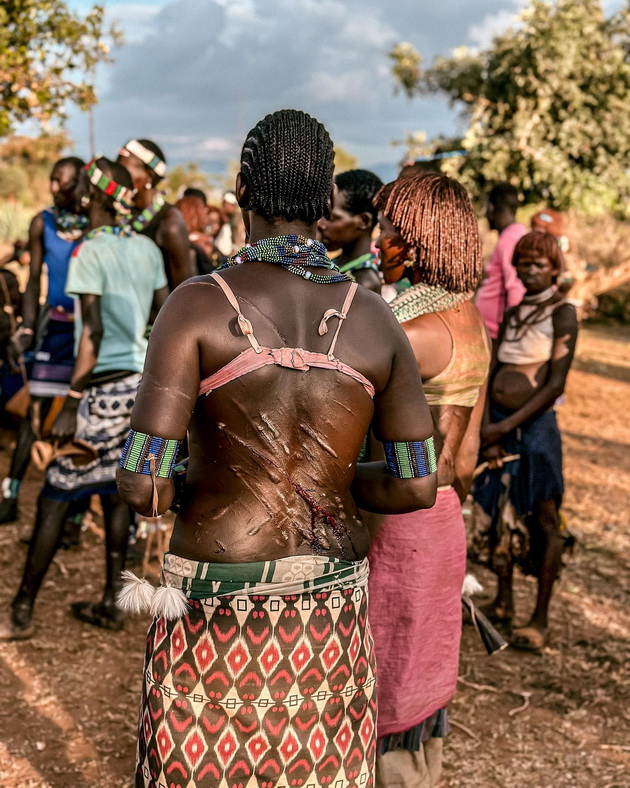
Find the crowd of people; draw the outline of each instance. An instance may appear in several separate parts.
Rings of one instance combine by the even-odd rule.
[[[462,184],[438,171],[406,171],[388,185],[366,169],[334,174],[333,143],[323,125],[302,111],[282,110],[260,120],[245,138],[235,187],[219,209],[208,205],[205,193],[191,185],[172,206],[159,188],[167,167],[161,148],[148,139],[130,139],[113,158],[62,158],[51,171],[52,206],[34,217],[29,231],[30,275],[20,303],[13,283],[1,274],[7,316],[5,366],[29,378],[30,403],[20,424],[8,476],[3,480],[0,523],[17,519],[19,488],[32,455],[46,470],[21,582],[0,623],[0,640],[31,638],[35,634],[34,601],[57,550],[99,495],[105,532],[106,574],[102,598],[72,603],[72,614],[87,624],[120,631],[126,612],[150,612],[139,729],[135,785],[224,786],[433,786],[439,781],[450,700],[456,689],[467,551],[498,573],[498,594],[484,613],[503,627],[514,647],[540,651],[547,643],[548,607],[569,538],[560,512],[563,492],[561,440],[554,407],[562,396],[575,347],[578,320],[560,285],[564,269],[561,247],[541,211],[534,231],[516,222],[518,188],[498,183],[487,194],[486,218],[500,238],[484,268],[476,212]],[[158,586],[124,568],[135,516],[154,518],[177,511]],[[513,565],[539,581],[535,609],[527,625],[511,628]],[[461,506],[472,499],[473,518],[466,528]]]

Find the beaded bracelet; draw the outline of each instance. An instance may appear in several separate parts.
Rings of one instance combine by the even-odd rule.
[[[433,473],[437,470],[437,466],[433,435],[428,440],[404,442],[384,442],[384,446],[388,470],[393,476],[404,479],[424,477]]]
[[[170,478],[173,473],[173,469],[180,445],[180,441],[172,439],[165,439],[137,432],[132,429],[127,438],[123,451],[120,463],[120,467],[133,472],[148,475],[153,475],[164,478]]]

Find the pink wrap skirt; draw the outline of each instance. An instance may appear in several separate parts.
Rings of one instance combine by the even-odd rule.
[[[378,716],[377,733],[379,737],[409,730],[446,705],[455,693],[458,672],[461,631],[461,594],[466,562],[465,529],[459,500],[454,489],[439,490],[434,508],[401,515],[387,516],[370,549],[369,616],[374,639],[377,670]]]

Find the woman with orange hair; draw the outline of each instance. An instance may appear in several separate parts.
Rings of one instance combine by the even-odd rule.
[[[430,510],[387,516],[370,549],[370,618],[377,656],[379,704],[376,786],[429,787],[440,779],[442,738],[447,730],[446,705],[456,690],[461,630],[461,597],[466,555],[465,531],[460,502],[466,496],[477,458],[484,386],[490,358],[489,341],[481,314],[470,300],[482,273],[477,218],[465,189],[456,181],[439,173],[423,173],[398,180],[382,188],[375,200],[379,211],[381,268],[388,284],[407,276],[412,285],[390,304],[411,343],[431,411],[438,458],[438,492],[435,506]]]

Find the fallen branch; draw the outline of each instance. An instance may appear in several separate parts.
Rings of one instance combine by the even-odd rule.
[[[530,692],[523,692],[519,693],[523,698],[524,702],[520,707],[516,707],[512,709],[507,713],[511,717],[523,711],[529,707],[531,694]]]
[[[464,725],[449,717],[449,724],[461,730],[469,736],[476,741],[480,741],[480,738],[472,731]]]
[[[530,703],[531,692],[508,689],[500,689],[489,685],[477,684],[476,683],[467,681],[461,677],[458,677],[458,682],[461,682],[464,686],[481,691],[485,691],[497,694],[510,694],[521,697],[524,700],[522,705],[513,709],[508,712],[508,716],[513,716],[525,710],[529,707]]]

